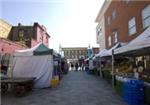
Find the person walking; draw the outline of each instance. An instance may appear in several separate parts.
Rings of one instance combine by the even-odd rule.
[[[74,66],[72,62],[71,65],[71,70],[73,70]]]
[[[75,68],[77,72],[78,70],[78,63],[76,61]]]

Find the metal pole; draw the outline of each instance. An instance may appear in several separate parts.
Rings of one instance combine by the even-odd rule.
[[[114,89],[114,50],[112,48],[112,86]]]
[[[100,58],[100,76],[102,79],[102,72],[101,61],[101,56]]]
[[[15,56],[13,54],[13,61],[11,71],[11,78],[13,81],[14,76],[13,73],[16,62]]]

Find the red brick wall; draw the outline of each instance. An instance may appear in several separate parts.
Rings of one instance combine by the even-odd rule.
[[[116,0],[112,1],[109,7],[106,11],[104,15],[105,17],[105,29],[106,41],[105,45],[106,43],[106,48],[109,48],[113,46],[112,44],[112,46],[108,46],[108,36],[112,35],[112,31],[113,29],[117,29],[118,31],[118,41],[121,42],[128,42],[130,41],[139,35],[144,31],[142,21],[142,11],[146,6],[150,4],[150,1],[143,1],[145,0],[137,1],[132,1],[132,0],[127,3],[125,2],[127,1],[121,1],[123,0],[118,1],[114,1]],[[136,25],[136,33],[130,36],[129,37],[128,30],[128,21],[133,17],[135,17]],[[116,12],[117,14],[115,19],[112,19],[112,13],[113,9],[116,9]],[[107,20],[106,16],[107,17],[109,16],[111,17],[110,22],[110,24],[107,24]]]

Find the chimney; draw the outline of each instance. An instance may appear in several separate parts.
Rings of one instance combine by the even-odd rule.
[[[18,26],[21,26],[21,23],[18,23]]]

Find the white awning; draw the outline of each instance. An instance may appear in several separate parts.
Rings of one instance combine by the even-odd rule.
[[[100,57],[104,55],[107,55],[108,51],[107,49],[105,49],[101,50],[98,54],[94,55],[97,57]]]
[[[130,42],[125,46],[118,48],[114,50],[114,54],[120,54],[125,53],[130,51],[139,50],[141,49],[150,47],[150,27],[148,28],[141,34],[133,40]]]
[[[123,43],[118,43],[111,48],[109,50],[105,49],[101,50],[99,53],[94,56],[99,57],[111,56],[112,54],[112,50],[117,48],[121,46],[122,46]]]
[[[40,43],[35,46],[31,48],[22,50],[15,50],[15,51],[14,55],[17,56],[24,56],[24,55],[28,56],[32,56],[33,55],[33,51],[39,47],[42,43]]]

